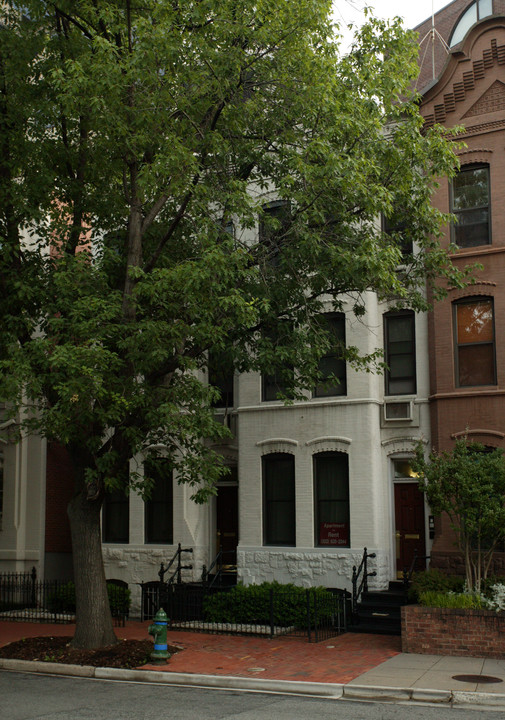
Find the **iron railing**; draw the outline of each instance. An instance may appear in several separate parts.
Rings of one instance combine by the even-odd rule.
[[[30,572],[22,573],[0,573],[0,620],[15,621],[62,623],[75,623],[75,589],[73,583],[57,580],[38,580],[35,566]],[[128,615],[129,605],[129,598],[126,584],[119,581],[108,581],[108,589],[114,621],[116,625],[124,625]]]
[[[368,592],[368,578],[371,577],[376,576],[376,571],[368,572],[368,559],[374,559],[377,555],[374,553],[368,553],[365,546],[362,559],[358,569],[353,565],[352,582],[352,612],[354,616],[357,612],[357,607],[361,596],[363,592]]]
[[[229,566],[222,562],[225,555],[230,555],[236,560],[236,550],[223,551],[221,548],[218,552],[215,558],[208,568],[204,564],[202,571],[201,579],[203,584],[206,584],[209,588],[222,585],[223,574]],[[236,565],[232,566],[236,569]]]
[[[417,562],[422,560],[425,561],[430,559],[432,557],[429,555],[420,556],[417,554],[417,550],[414,550],[414,555],[409,568],[404,567],[403,572],[403,582],[405,591],[407,592],[414,572],[416,569]]]
[[[144,583],[142,590],[142,619],[150,619],[161,606],[167,614],[170,628],[219,634],[248,634],[272,637],[282,635],[306,637],[309,642],[319,642],[344,632],[347,628],[347,618],[345,593],[337,591],[323,592],[319,589],[275,588],[247,587],[247,594],[238,593],[232,588],[219,589],[215,587],[210,588],[201,584],[161,585],[157,583]]]
[[[165,569],[163,562],[158,573],[160,583],[173,584],[175,577],[177,584],[181,584],[182,580],[182,570],[188,570],[193,568],[193,566],[188,564],[182,565],[182,554],[193,554],[193,548],[182,548],[180,543],[178,543],[178,547],[174,555]],[[172,567],[176,560],[177,562],[176,567],[171,576],[165,581],[164,576]]]

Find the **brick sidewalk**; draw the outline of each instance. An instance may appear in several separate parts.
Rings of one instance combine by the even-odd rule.
[[[346,683],[401,652],[399,637],[348,633],[317,644],[296,638],[278,638],[270,639],[247,636],[216,635],[169,630],[168,642],[184,649],[172,657],[166,666],[144,666],[148,668],[170,672],[193,673],[315,682]],[[75,626],[32,623],[0,622],[0,646],[24,637],[50,635],[64,636],[73,634]],[[127,622],[126,628],[115,628],[118,638],[139,639],[149,638],[147,628],[149,623]]]

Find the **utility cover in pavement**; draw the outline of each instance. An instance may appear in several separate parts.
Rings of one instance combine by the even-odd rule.
[[[496,677],[483,675],[456,675],[451,677],[452,679],[463,682],[482,684],[488,683],[489,684],[495,683],[499,683],[503,682],[502,679]]]

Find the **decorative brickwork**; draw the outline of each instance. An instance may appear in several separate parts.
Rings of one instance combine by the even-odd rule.
[[[401,608],[402,638],[402,652],[409,653],[457,656],[467,656],[502,659],[505,655],[505,615],[499,615],[492,611],[447,609],[416,606],[405,606]]]
[[[505,109],[505,84],[497,80],[491,86],[463,117],[471,117]]]
[[[443,102],[434,104],[433,112],[425,115],[425,126],[429,127],[436,123],[444,124],[448,115],[456,110],[457,104],[464,101],[468,93],[472,92],[476,87],[477,82],[484,79],[486,75],[486,71],[493,67],[495,62],[499,65],[505,63],[505,45],[498,46],[496,40],[491,40],[491,49],[483,51],[483,58],[473,61],[471,71],[463,72],[462,81],[453,82],[452,92],[446,93],[440,98]],[[472,106],[463,117],[468,118],[505,109],[505,85],[497,79],[491,86]]]

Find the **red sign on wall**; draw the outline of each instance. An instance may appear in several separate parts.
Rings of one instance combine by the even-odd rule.
[[[320,522],[319,543],[320,545],[333,546],[349,546],[349,523],[324,522]]]

